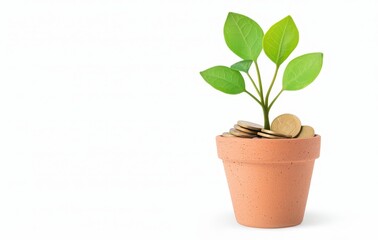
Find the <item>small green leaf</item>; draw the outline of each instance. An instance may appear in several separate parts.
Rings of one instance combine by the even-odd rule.
[[[232,65],[231,68],[232,69],[243,72],[248,73],[249,70],[251,65],[254,62],[251,60],[244,60],[239,62],[238,62]]]
[[[208,83],[213,87],[218,90],[228,94],[237,94],[241,93],[245,91],[245,83],[243,78],[240,72],[224,66],[215,66],[204,71],[200,72],[201,75],[207,83]]]
[[[264,34],[262,29],[256,22],[249,18],[243,15],[235,13],[230,12],[227,17],[224,27],[224,37],[227,45],[236,55],[245,60],[256,60],[261,52],[262,50],[262,41]]]
[[[264,51],[269,58],[275,63],[279,66],[284,62],[296,47],[299,41],[299,33],[297,28],[291,16],[287,16],[272,26],[268,31],[264,37],[263,41],[263,45]]]
[[[304,88],[314,81],[320,72],[322,67],[323,59],[323,53],[310,53],[298,57],[289,62],[284,72],[283,79],[283,90],[299,90]]]

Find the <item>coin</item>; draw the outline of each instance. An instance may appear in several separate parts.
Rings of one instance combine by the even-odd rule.
[[[237,130],[233,128],[231,128],[229,132],[231,134],[237,137],[252,138],[256,136],[252,135],[251,135]]]
[[[303,127],[302,125],[301,131],[297,137],[298,138],[309,138],[314,137],[315,133],[314,129],[310,126],[308,126],[304,125]]]
[[[268,134],[277,136],[287,138],[292,138],[292,136],[290,135],[288,135],[280,133],[270,130],[265,129],[261,129],[261,132],[266,133]]]
[[[244,128],[245,128],[255,131],[259,131],[264,127],[258,124],[247,121],[240,120],[236,123],[240,126]]]
[[[257,136],[260,136],[264,138],[275,139],[284,139],[284,137],[277,136],[268,134],[266,133],[260,132],[256,133],[259,135]]]
[[[283,114],[274,119],[271,125],[271,130],[282,134],[289,135],[293,137],[295,137],[300,133],[301,129],[301,123],[299,119],[299,118],[292,114]]]
[[[242,132],[252,135],[257,135],[257,131],[254,131],[240,126],[236,124],[234,125],[234,129],[235,129]]]
[[[220,136],[225,137],[235,137],[235,136],[229,133],[229,132],[225,132]]]

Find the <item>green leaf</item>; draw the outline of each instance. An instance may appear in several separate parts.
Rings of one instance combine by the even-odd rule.
[[[284,62],[296,47],[299,41],[299,33],[297,28],[291,16],[287,16],[272,26],[265,35],[263,41],[263,45],[264,51],[269,58],[275,63],[279,66]]]
[[[215,66],[204,71],[200,72],[201,75],[207,83],[208,83],[213,87],[218,90],[228,94],[237,94],[241,93],[245,91],[245,83],[243,78],[240,72],[224,66]]]
[[[251,60],[244,60],[239,62],[238,62],[232,65],[231,68],[232,69],[243,72],[248,73],[249,70],[251,65],[254,62]]]
[[[249,18],[243,15],[235,13],[230,12],[227,17],[224,27],[224,37],[227,45],[236,55],[245,60],[257,60],[258,57],[262,50],[262,41],[264,34],[262,29],[256,22]]]
[[[304,88],[314,81],[320,72],[322,67],[323,61],[323,53],[310,53],[298,57],[289,62],[284,72],[283,79],[283,90],[299,90]]]

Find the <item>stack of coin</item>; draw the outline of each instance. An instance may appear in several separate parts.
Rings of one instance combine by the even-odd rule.
[[[257,134],[260,132],[263,127],[261,125],[254,123],[246,121],[239,120],[234,126],[234,127],[229,130],[229,132],[226,132],[222,134],[222,136],[227,137],[237,137],[250,138],[254,138],[258,136]]]
[[[290,138],[291,138],[291,135],[288,135],[274,131],[265,129],[262,129],[261,132],[258,133],[259,136],[263,138],[275,139]]]
[[[263,137],[276,139],[279,138],[309,138],[315,135],[313,127],[307,126],[302,126],[300,119],[296,116],[292,114],[282,114],[273,120],[271,126],[271,130],[262,129],[262,131],[259,135]]]
[[[261,125],[247,121],[239,120],[229,131],[222,134],[223,137],[232,137],[253,138],[257,137],[262,138],[274,139],[295,138],[309,138],[314,137],[315,133],[313,128],[309,126],[305,125],[302,126],[299,118],[292,114],[282,114],[273,120],[270,130],[264,129]]]

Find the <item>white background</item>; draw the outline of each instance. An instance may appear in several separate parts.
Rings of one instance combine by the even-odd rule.
[[[148,1],[92,0],[85,1],[1,0],[0,5],[0,240],[50,239],[234,239],[358,239],[365,234],[370,240],[378,236],[376,229],[378,209],[377,203],[378,163],[377,125],[378,95],[378,2],[373,0],[261,1],[250,0],[184,1],[172,0]],[[216,155],[215,136],[227,130],[239,119],[262,122],[260,108],[246,95],[226,95],[214,90],[200,78],[199,71],[215,65],[229,65],[239,60],[224,44],[222,28],[228,11],[245,14],[257,21],[265,31],[274,23],[289,14],[294,18],[300,33],[299,45],[289,59],[308,52],[324,52],[324,67],[317,80],[303,91],[283,93],[273,108],[271,118],[286,112],[297,114],[305,124],[312,125],[322,137],[322,153],[316,164],[304,222],[300,226],[283,229],[257,229],[240,226],[235,221],[222,164]],[[262,52],[260,63],[265,84],[270,81],[274,67]],[[279,79],[275,91],[279,90]]]

